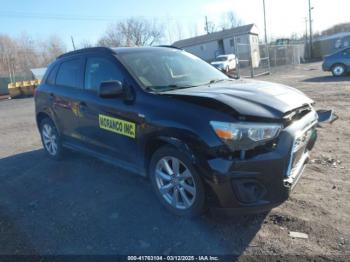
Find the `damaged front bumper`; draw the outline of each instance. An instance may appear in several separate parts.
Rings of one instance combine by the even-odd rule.
[[[300,178],[309,159],[309,154],[315,143],[317,138],[317,132],[316,128],[320,121],[330,121],[334,119],[334,112],[326,111],[312,111],[301,119],[293,123],[281,131],[275,146],[272,150],[251,156],[247,155],[244,159],[238,158],[227,159],[221,158],[207,160],[208,166],[200,172],[208,173],[205,177],[206,183],[211,194],[210,203],[218,212],[223,211],[226,213],[256,213],[266,211],[281,204],[288,198],[290,193],[294,188]]]

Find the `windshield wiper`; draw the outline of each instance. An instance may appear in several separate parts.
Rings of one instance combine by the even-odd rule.
[[[151,86],[147,86],[143,89],[150,92],[157,92],[159,91],[155,88]]]
[[[170,91],[175,90],[188,88],[195,87],[194,85],[185,85],[169,84],[171,85],[161,86],[148,86],[147,85],[146,90],[157,92],[159,92]]]
[[[228,78],[226,79],[213,79],[211,80],[207,83],[208,85],[220,82],[227,81],[235,81],[232,79]]]

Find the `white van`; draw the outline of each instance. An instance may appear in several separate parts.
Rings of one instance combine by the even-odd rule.
[[[215,60],[211,62],[211,66],[212,65],[218,69],[227,73],[230,71],[234,70],[236,69],[237,61],[235,54],[229,54],[225,55],[221,55],[217,56]]]

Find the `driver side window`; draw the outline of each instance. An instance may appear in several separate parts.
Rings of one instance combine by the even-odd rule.
[[[117,65],[111,61],[105,58],[97,57],[89,57],[86,64],[85,75],[84,88],[87,90],[92,90],[97,91],[99,86],[100,86],[101,82],[114,80],[123,81],[123,76]]]

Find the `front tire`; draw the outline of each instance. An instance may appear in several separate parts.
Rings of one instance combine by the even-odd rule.
[[[193,166],[190,158],[176,149],[170,146],[164,146],[159,149],[153,154],[150,165],[149,172],[153,187],[159,199],[164,206],[173,213],[180,216],[192,217],[200,215],[204,211],[205,205],[205,196],[204,187],[201,179]]]
[[[41,138],[44,149],[49,157],[56,160],[60,159],[62,156],[63,150],[62,148],[60,136],[52,120],[48,118],[44,118],[40,123],[40,130]]]
[[[337,77],[344,76],[346,71],[346,67],[342,64],[337,64],[332,67],[332,72],[333,76]]]

